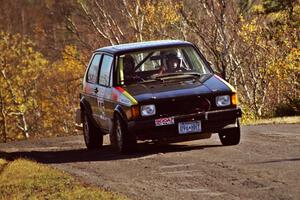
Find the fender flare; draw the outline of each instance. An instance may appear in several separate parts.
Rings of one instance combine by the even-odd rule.
[[[83,119],[83,114],[85,111],[86,115],[87,113],[90,118],[92,113],[91,107],[90,105],[84,97],[81,97],[80,102],[80,106],[82,121]]]
[[[123,109],[120,105],[117,105],[114,110],[114,118],[116,114],[119,114],[123,121],[124,121],[127,125],[128,121],[127,117]]]
[[[124,122],[125,122],[125,123],[127,127],[128,122],[127,117],[125,113],[120,105],[117,105],[114,110],[113,118],[110,120],[109,133],[111,135],[113,135],[114,125],[115,116],[118,115],[119,115]]]
[[[91,121],[95,127],[100,128],[99,126],[93,117],[92,114],[93,113],[90,105],[87,100],[83,97],[80,99],[80,103],[81,117],[83,122],[84,118],[84,114],[83,116],[84,112]]]

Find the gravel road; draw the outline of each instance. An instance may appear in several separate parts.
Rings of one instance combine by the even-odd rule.
[[[21,156],[36,160],[71,173],[83,182],[123,194],[132,199],[252,199],[300,199],[300,123],[290,125],[268,125],[242,126],[242,139],[240,145],[227,147],[221,146],[217,135],[213,135],[211,139],[166,145],[146,143],[139,144],[139,152],[129,155],[119,155],[113,152],[106,144],[102,150],[89,151],[85,150],[82,136],[65,137],[6,143],[8,144],[0,144],[0,155],[10,158]]]

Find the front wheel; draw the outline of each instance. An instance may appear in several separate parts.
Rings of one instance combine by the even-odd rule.
[[[87,147],[87,149],[98,149],[102,147],[103,145],[103,136],[99,130],[97,128],[91,121],[87,115],[88,114],[84,114],[83,119],[83,130],[84,140]]]
[[[109,139],[111,139],[111,143],[115,148],[118,152],[123,153],[133,152],[136,148],[137,142],[137,140],[134,134],[130,133],[127,129],[124,122],[119,115],[117,115],[115,116],[114,125],[114,129],[112,137]]]
[[[239,120],[237,120],[237,127],[222,130],[219,132],[219,136],[221,143],[225,146],[227,146],[236,145],[240,143],[240,127]]]

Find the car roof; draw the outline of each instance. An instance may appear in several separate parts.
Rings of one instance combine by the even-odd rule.
[[[128,52],[132,52],[136,51],[149,49],[156,48],[166,48],[176,46],[180,46],[193,45],[192,43],[184,41],[178,40],[159,40],[155,41],[140,42],[121,44],[117,45],[109,46],[97,49],[95,52],[106,52],[114,54],[118,54]]]

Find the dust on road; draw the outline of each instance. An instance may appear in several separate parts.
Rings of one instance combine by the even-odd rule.
[[[66,171],[74,175],[84,182],[104,188],[112,191],[121,193],[133,199],[267,199],[300,199],[300,124],[292,125],[270,125],[248,126],[242,127],[242,139],[240,145],[227,147],[221,146],[217,134],[207,140],[203,140],[166,145],[161,145],[144,143],[139,145],[139,152],[129,155],[119,155],[113,152],[108,145],[101,150],[89,151],[86,150],[81,136],[77,136],[37,140],[0,144],[0,151],[7,152],[2,154],[9,157],[21,156],[30,158],[53,166]]]

